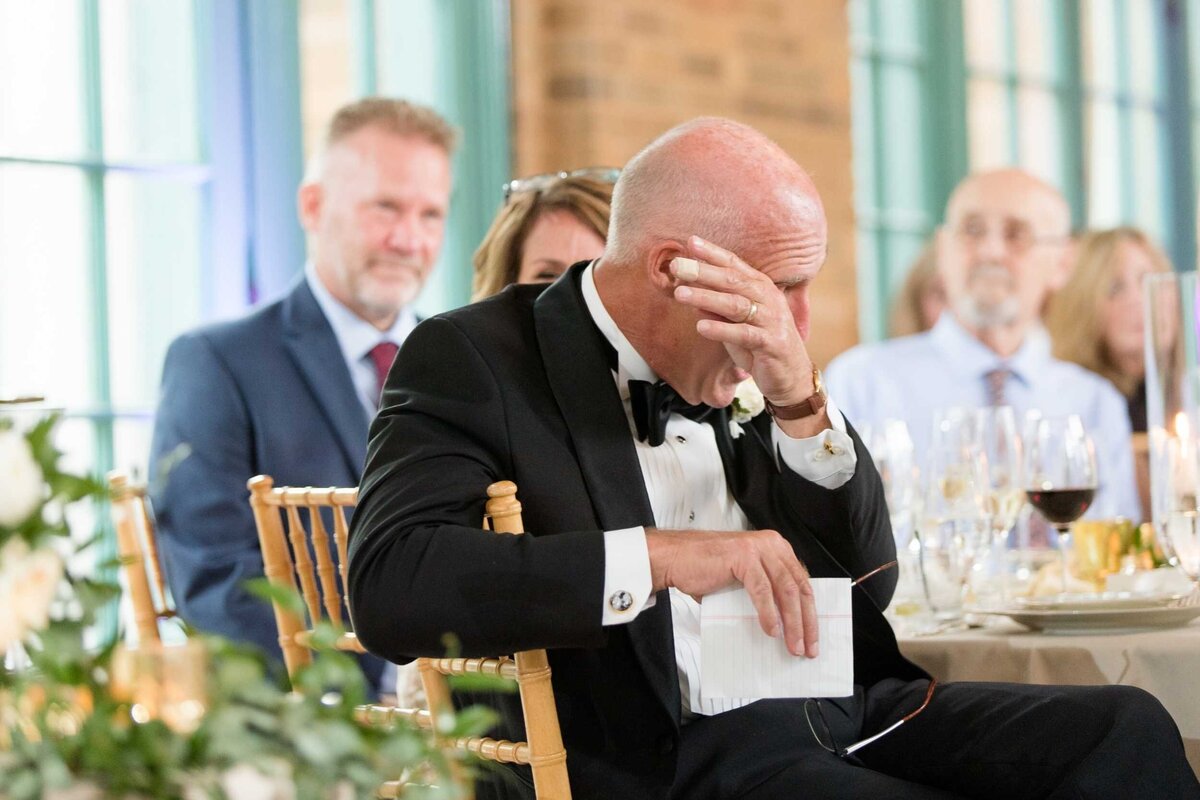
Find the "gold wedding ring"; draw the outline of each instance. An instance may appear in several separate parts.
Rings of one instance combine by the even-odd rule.
[[[745,316],[740,320],[738,324],[750,323],[755,317],[759,308],[758,302],[751,300],[750,306]]]

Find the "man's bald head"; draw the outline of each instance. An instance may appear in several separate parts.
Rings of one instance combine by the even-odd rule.
[[[1025,171],[1013,167],[973,173],[959,183],[947,202],[946,221],[949,225],[960,219],[984,198],[990,198],[992,202],[1012,206],[1025,206],[1039,222],[1039,236],[1067,236],[1070,229],[1070,208],[1060,191],[1045,181]]]
[[[960,323],[1003,356],[1011,355],[1020,346],[1028,329],[1038,320],[1047,295],[1063,284],[1070,226],[1070,208],[1059,191],[1041,179],[1019,169],[1002,169],[971,174],[958,185],[948,201],[944,225],[938,236],[938,264],[950,306]]]
[[[822,204],[810,177],[784,150],[757,130],[727,119],[706,116],[681,124],[654,141],[628,163],[615,186],[606,261],[630,265],[638,262],[653,244],[667,239],[682,242],[694,234],[741,254],[753,264],[753,253],[763,244],[760,237],[764,232],[783,226],[807,223],[819,227],[823,241],[826,223]]]

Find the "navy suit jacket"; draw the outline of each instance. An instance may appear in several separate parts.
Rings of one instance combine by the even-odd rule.
[[[263,576],[262,558],[246,488],[247,479],[261,472],[273,476],[276,485],[357,486],[365,456],[369,425],[333,331],[306,282],[302,278],[286,296],[236,321],[216,324],[179,336],[171,345],[166,356],[152,446],[150,486],[167,578],[181,617],[200,630],[259,645],[275,659],[281,659],[272,607],[243,588],[245,580]],[[384,663],[373,657],[363,660],[369,683],[376,689]]]

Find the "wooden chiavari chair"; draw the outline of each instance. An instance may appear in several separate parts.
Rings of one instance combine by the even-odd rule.
[[[298,582],[309,622],[277,603],[273,607],[289,676],[311,662],[312,625],[324,618],[343,626],[343,588],[346,582],[348,531],[346,513],[357,501],[357,488],[274,487],[271,476],[259,475],[247,482],[262,550],[265,574],[273,585],[295,592]],[[409,717],[428,728],[441,712],[452,708],[447,676],[478,674],[496,676],[517,681],[524,713],[527,741],[514,742],[483,737],[466,737],[445,741],[446,745],[496,763],[529,765],[538,800],[567,800],[571,797],[563,745],[551,683],[551,674],[545,650],[533,650],[495,658],[422,658],[417,661],[429,709],[415,710],[366,705],[361,717],[369,721],[384,721],[398,715]],[[502,481],[488,487],[487,520],[496,534],[522,534],[521,508],[514,483]],[[337,649],[359,653],[366,652],[352,631],[338,638]],[[382,786],[380,797],[397,797],[404,790],[401,781]],[[332,549],[328,529],[321,513],[323,508],[332,511],[333,529]]]
[[[161,643],[158,620],[176,617],[175,610],[172,606],[166,589],[158,553],[154,524],[148,509],[145,485],[131,483],[127,474],[121,471],[113,471],[108,474],[112,518],[117,537],[118,551],[133,607],[135,624],[140,643]]]

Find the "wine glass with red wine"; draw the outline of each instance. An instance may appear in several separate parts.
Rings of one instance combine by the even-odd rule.
[[[1063,593],[1068,592],[1070,525],[1083,516],[1093,501],[1097,486],[1097,470],[1094,446],[1078,415],[1044,417],[1031,426],[1025,446],[1025,461],[1026,495],[1030,504],[1057,530],[1062,564]]]

